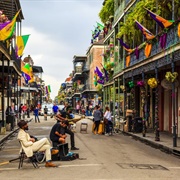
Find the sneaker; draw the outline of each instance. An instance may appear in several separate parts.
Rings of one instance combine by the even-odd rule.
[[[71,150],[79,150],[79,148],[73,147],[71,147]]]
[[[52,149],[51,154],[52,155],[54,155],[58,153],[60,151],[56,149]]]
[[[57,167],[57,165],[56,165],[51,162],[46,162],[45,167]]]

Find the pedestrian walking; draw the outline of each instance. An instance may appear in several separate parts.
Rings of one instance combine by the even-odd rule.
[[[39,114],[39,110],[37,106],[36,107],[34,110],[35,119],[35,123],[37,123],[37,120],[40,124]]]
[[[20,104],[19,108],[18,112],[19,110],[19,118],[21,121],[21,117],[23,114],[23,108],[22,110],[23,104]]]
[[[79,115],[80,111],[80,101],[77,101],[76,106],[76,113],[78,113]]]
[[[44,120],[47,120],[48,109],[46,105],[44,108]]]
[[[102,118],[100,110],[100,106],[96,105],[95,108],[94,112],[93,113],[94,121],[95,125],[94,130],[94,134],[98,134],[99,127],[101,119]]]
[[[53,112],[53,116],[52,114],[51,118],[56,115],[59,109],[57,105],[56,104],[55,102],[52,108]]]
[[[109,107],[106,107],[105,110],[104,118],[105,128],[106,130],[105,135],[109,135],[110,133],[110,127],[112,127],[112,123],[111,114]]]
[[[13,131],[15,124],[15,117],[14,106],[12,105],[10,106],[8,106],[6,110],[6,123],[9,124],[10,124],[10,130]]]

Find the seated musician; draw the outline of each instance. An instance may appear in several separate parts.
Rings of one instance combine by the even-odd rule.
[[[71,149],[72,150],[79,150],[79,148],[75,147],[75,145],[74,132],[73,132],[68,128],[69,124],[69,121],[65,118],[63,117],[60,111],[59,111],[55,117],[57,121],[57,123],[62,121],[65,120],[66,122],[65,133],[70,135]],[[68,111],[67,112],[68,114]]]
[[[65,120],[60,121],[62,122],[57,122],[52,128],[50,134],[50,139],[53,143],[53,146],[55,146],[55,144],[60,144],[58,143],[64,144],[65,142],[65,140],[67,136],[65,133],[65,128],[67,125],[67,121]]]

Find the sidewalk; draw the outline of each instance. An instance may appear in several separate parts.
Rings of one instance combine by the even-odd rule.
[[[145,137],[143,137],[142,133],[125,132],[122,131],[123,134],[131,136],[135,139],[140,141],[155,148],[157,148],[168,153],[171,153],[180,157],[180,137],[177,138],[177,147],[173,147],[173,135],[169,133],[165,132],[160,132],[160,141],[155,141],[155,133],[153,132],[147,132]],[[94,118],[91,116],[87,117],[87,116],[85,117],[91,120]]]

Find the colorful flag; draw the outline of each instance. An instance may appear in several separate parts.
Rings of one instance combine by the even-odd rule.
[[[98,67],[97,66],[95,71],[97,75],[101,78],[103,77],[103,73],[100,71]]]
[[[98,78],[97,83],[104,85],[104,79],[99,79]]]
[[[11,22],[9,23],[0,30],[0,41],[3,41],[11,37],[14,31],[16,23],[16,19],[20,11],[20,9],[16,14],[12,20],[13,21],[9,21]]]
[[[51,88],[49,84],[48,87],[48,92],[51,92]]]
[[[28,64],[30,63],[26,63],[21,69],[22,73],[24,73],[27,78],[28,76],[27,80],[28,78],[28,82],[34,82],[33,72],[32,67]]]
[[[21,36],[17,36],[16,39],[17,52],[17,56],[19,57],[23,55],[23,52],[29,37],[29,35],[25,35]]]
[[[29,73],[31,80],[30,78],[29,83],[35,82],[34,81],[34,76],[33,72],[32,67],[30,67],[30,71]]]
[[[167,20],[156,14],[149,10],[145,8],[150,15],[158,24],[160,26],[163,28],[166,28],[172,25],[174,21],[170,20]]]
[[[23,76],[26,83],[27,85],[30,79],[31,79],[30,76],[23,72],[22,73],[22,78]]]
[[[109,79],[109,78],[107,70],[103,67],[104,72],[104,76],[106,79],[106,83]]]
[[[147,40],[150,40],[154,38],[155,36],[147,29],[136,20],[135,21],[138,27],[142,32],[144,36],[145,36]]]
[[[96,21],[98,29],[103,30],[104,28],[105,27],[101,24],[97,22]]]
[[[30,63],[26,63],[22,68],[21,71],[29,75],[30,77],[30,72],[31,68],[29,64]]]
[[[48,87],[46,85],[45,88],[46,94],[50,93],[48,91]]]
[[[130,47],[124,43],[122,39],[118,38],[119,41],[121,46],[123,46],[126,51],[131,52],[134,50],[130,49]]]
[[[0,31],[2,29],[10,23],[12,21],[6,21],[8,22],[1,23],[0,26]]]

